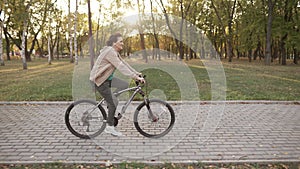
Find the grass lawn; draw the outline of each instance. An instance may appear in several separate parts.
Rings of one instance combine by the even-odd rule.
[[[28,63],[28,70],[23,70],[21,60],[5,61],[5,66],[0,66],[0,101],[68,101],[73,100],[72,91],[72,82],[76,79],[75,82],[79,79],[73,78],[74,64],[69,63],[69,59],[53,60],[52,65],[48,65],[46,59],[36,59]],[[246,60],[239,60],[235,59],[231,64],[226,61],[222,61],[226,78],[226,92],[227,100],[284,100],[291,101],[300,100],[300,65],[289,64],[285,67],[274,63],[270,66],[264,66],[262,61],[254,61],[250,63]],[[150,94],[161,95],[168,100],[182,100],[180,88],[173,77],[163,71],[155,69],[149,69],[142,71],[147,75],[148,91],[155,91]],[[211,83],[206,69],[200,60],[195,59],[187,62],[195,78],[200,95],[200,98],[193,98],[190,100],[211,100]],[[192,87],[186,84],[184,92],[192,91]],[[86,72],[90,71],[88,66],[84,68]],[[185,77],[185,74],[178,74],[178,77]],[[88,78],[88,72],[82,77]],[[176,69],[176,67],[171,69]]]
[[[265,66],[263,61],[256,61],[252,63],[243,60],[241,61],[234,61],[233,63],[223,62],[223,65],[225,68],[227,83],[227,99],[230,100],[292,100],[300,100],[300,65],[289,64],[285,66],[279,65],[275,63],[270,66]]]
[[[69,63],[65,60],[53,61],[51,65],[48,65],[47,60],[42,59],[38,59],[27,63],[29,69],[25,70],[22,69],[22,62],[19,60],[6,61],[4,66],[0,66],[0,80],[1,84],[0,91],[1,94],[0,99],[2,101],[57,101],[70,100],[72,91],[72,79],[73,65]]]

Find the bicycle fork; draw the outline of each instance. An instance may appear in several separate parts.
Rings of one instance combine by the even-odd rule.
[[[152,111],[149,104],[150,102],[148,98],[144,99],[145,104],[147,108],[149,114],[148,115],[149,119],[153,122],[157,122],[159,119],[160,118],[156,116]]]

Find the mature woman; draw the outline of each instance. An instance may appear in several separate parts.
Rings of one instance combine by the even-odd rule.
[[[117,69],[123,74],[141,82],[145,84],[145,80],[141,77],[141,73],[138,72],[134,69],[124,60],[120,56],[119,52],[123,49],[123,44],[124,46],[122,35],[117,33],[110,36],[108,41],[106,42],[106,46],[102,49],[99,56],[96,61],[91,71],[90,76],[90,80],[95,83],[97,89],[102,96],[106,100],[108,107],[108,111],[107,126],[104,132],[111,134],[115,136],[122,136],[122,133],[116,130],[114,126],[114,119],[115,113],[118,103],[118,101],[111,90],[111,87],[117,88],[117,91],[124,89],[128,87],[128,83],[113,76],[116,69]]]

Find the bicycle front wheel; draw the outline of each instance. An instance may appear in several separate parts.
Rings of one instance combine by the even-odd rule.
[[[159,138],[166,135],[168,133],[169,133],[173,126],[175,121],[175,116],[174,111],[170,105],[166,102],[158,99],[151,99],[147,102],[149,103],[144,102],[139,105],[136,110],[134,114],[134,124],[136,128],[139,133],[146,137],[155,138]]]
[[[88,139],[98,136],[105,128],[106,124],[106,113],[102,106],[100,104],[98,107],[96,102],[91,100],[78,100],[71,104],[67,109],[65,115],[65,122],[70,132],[79,138]]]

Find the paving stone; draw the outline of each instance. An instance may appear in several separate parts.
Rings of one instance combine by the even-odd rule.
[[[226,103],[223,114],[219,114],[221,118],[213,118],[209,119],[209,115],[218,111],[220,105],[216,104],[200,104],[196,102],[171,104],[175,110],[176,116],[176,122],[172,131],[164,137],[159,139],[151,139],[141,136],[134,127],[132,120],[135,105],[128,108],[129,114],[119,121],[118,129],[126,136],[120,137],[114,137],[104,133],[94,139],[86,140],[77,138],[70,133],[66,127],[64,121],[64,114],[68,104],[58,102],[46,104],[37,103],[19,104],[21,103],[9,104],[0,104],[0,162],[28,162],[67,161],[76,162],[80,161],[91,162],[96,162],[108,160],[119,162],[126,160],[132,161],[137,160],[154,162],[183,161],[237,161],[241,160],[264,161],[300,161],[300,127],[299,123],[300,119],[300,104],[273,103],[250,102],[249,103],[242,101],[247,104],[236,103],[232,104],[230,102]],[[201,109],[196,114],[192,112],[197,111],[200,106]]]

